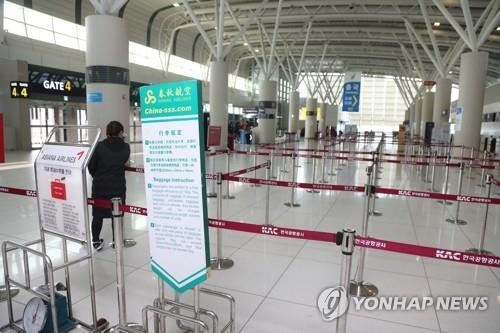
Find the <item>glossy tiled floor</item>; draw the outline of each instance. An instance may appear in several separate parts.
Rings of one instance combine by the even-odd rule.
[[[325,287],[337,285],[339,281],[340,259],[339,249],[335,245],[310,241],[282,239],[231,231],[223,231],[223,254],[232,258],[236,265],[228,271],[211,271],[206,287],[232,294],[236,300],[236,327],[238,332],[335,332],[335,322],[323,322],[316,307],[316,298]],[[500,325],[500,270],[378,251],[367,251],[366,279],[378,286],[382,295],[415,296],[474,295],[489,296],[489,309],[484,312],[446,312],[430,310],[419,312],[356,312],[351,308],[348,321],[348,332],[497,332]],[[457,227],[443,221],[454,213],[455,205],[445,207],[431,200],[380,195],[376,203],[383,216],[370,218],[368,235],[384,239],[461,250],[477,245],[485,207],[481,205],[462,204],[459,216],[469,224]],[[363,195],[352,193],[333,193],[325,191],[315,195],[298,189],[296,197],[301,207],[290,209],[282,204],[289,199],[289,189],[271,188],[270,221],[273,225],[334,232],[346,227],[361,230]],[[137,239],[137,246],[125,250],[125,270],[129,321],[140,321],[142,306],[152,303],[156,293],[157,280],[149,268],[149,254],[146,218],[138,216],[126,216],[126,235]],[[38,239],[36,205],[34,199],[0,194],[1,215],[0,240],[28,241]],[[230,188],[236,199],[223,201],[223,218],[259,224],[264,223],[265,187],[255,188],[247,184],[231,183]],[[95,255],[95,276],[97,293],[98,313],[113,323],[117,321],[114,250],[107,248]],[[0,168],[0,186],[34,188],[33,171],[28,161],[32,161],[34,154],[17,154],[10,159],[16,163]],[[426,189],[429,185],[423,182],[417,167],[385,164],[379,185],[405,189]],[[82,263],[71,269],[74,311],[76,316],[85,320],[90,320],[87,265]],[[365,169],[368,163],[351,161],[333,176],[327,176],[330,183],[362,186],[366,180]],[[498,255],[500,251],[500,206],[489,209],[486,247]],[[143,175],[130,172],[127,177],[129,203],[144,207]],[[227,318],[227,306],[220,301],[202,295],[202,306],[217,311],[223,323]],[[468,171],[464,180],[464,193],[484,195],[484,189],[475,185],[480,181],[475,171],[470,179]],[[311,182],[313,164],[304,159],[299,159],[298,180]],[[55,262],[62,262],[61,241],[49,238],[48,252]],[[234,155],[231,170],[236,170],[253,164],[253,157]],[[23,276],[21,256],[11,255],[11,271],[14,276]],[[33,284],[41,283],[42,270],[38,262],[31,260]],[[21,294],[15,298],[15,315],[19,316],[29,295]],[[450,192],[456,192],[458,172],[454,168],[450,174]],[[282,179],[290,179],[290,173],[279,172],[283,162],[277,157],[275,174]],[[6,306],[4,301],[0,306],[0,325],[7,322]],[[440,189],[444,170],[437,170],[435,187]],[[209,199],[209,215],[215,217],[216,199]],[[132,159],[141,166],[140,148],[134,148]],[[82,250],[75,244],[69,247],[71,257],[77,256]],[[215,253],[215,230],[210,230],[211,253]],[[226,167],[225,157],[216,157],[217,169]],[[361,144],[355,149],[370,150],[374,146]],[[110,239],[109,223],[104,229],[104,238]],[[192,302],[192,294],[188,292],[181,299]],[[174,323],[169,323],[170,332],[177,332]],[[317,168],[317,180],[321,177],[321,164]],[[264,177],[264,170],[258,170],[257,177]],[[393,151],[395,146],[387,145],[385,151]],[[59,272],[55,278],[61,282],[63,277]],[[356,254],[353,269],[357,267]]]

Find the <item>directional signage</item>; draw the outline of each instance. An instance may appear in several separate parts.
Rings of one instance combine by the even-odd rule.
[[[344,79],[342,111],[347,112],[359,112],[360,99],[361,77],[361,72],[347,72]]]
[[[203,112],[202,108],[201,81],[187,81],[158,84],[140,88],[144,167],[152,270],[164,281],[178,292],[183,292],[206,280],[209,263],[208,223],[205,176]]]

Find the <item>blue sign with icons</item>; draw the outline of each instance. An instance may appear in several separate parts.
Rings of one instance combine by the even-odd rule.
[[[361,81],[349,81],[344,83],[343,96],[343,104],[342,111],[347,112],[359,112],[360,98],[360,93]]]
[[[87,94],[87,103],[102,103],[103,101],[103,93],[101,92],[90,92],[88,93]]]

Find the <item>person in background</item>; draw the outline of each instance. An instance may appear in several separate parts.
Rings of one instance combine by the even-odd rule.
[[[98,143],[88,165],[89,172],[92,177],[92,197],[96,198],[109,200],[116,197],[120,197],[125,204],[126,190],[125,167],[129,159],[130,155],[130,148],[129,144],[124,142],[124,127],[119,121],[111,121],[106,128],[106,139]],[[92,211],[93,218],[92,223],[92,237],[93,247],[98,251],[102,250],[104,242],[100,237],[104,218],[112,218],[111,208],[104,208],[93,206]]]
[[[331,129],[331,137],[336,138],[337,136],[336,126],[332,126]]]

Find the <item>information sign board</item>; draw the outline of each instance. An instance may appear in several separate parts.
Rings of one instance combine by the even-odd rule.
[[[208,223],[205,176],[203,111],[201,81],[186,81],[157,84],[140,88],[145,180],[152,271],[178,292],[183,292],[206,280],[209,263]]]

